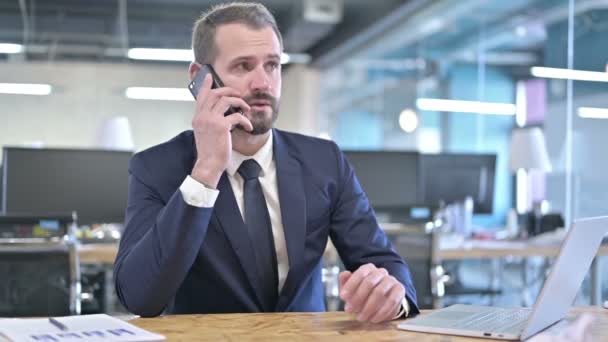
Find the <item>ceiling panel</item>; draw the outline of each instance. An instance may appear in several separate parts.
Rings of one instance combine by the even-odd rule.
[[[20,1],[6,1],[0,1],[0,42],[25,43],[28,51],[26,58],[30,60],[71,58],[100,60],[125,58],[115,53],[109,54],[104,51],[137,47],[189,48],[192,24],[202,12],[224,1],[210,0],[101,0],[94,1],[72,0],[24,0],[25,8],[20,7]],[[313,53],[313,57],[324,51],[334,48],[347,39],[406,1],[400,0],[384,0],[380,1],[358,0],[263,0],[258,2],[265,4],[276,17],[279,27],[286,38],[285,46],[298,52]],[[313,5],[318,8],[338,2],[343,14],[340,20],[334,23],[314,22],[303,17],[304,9]],[[24,22],[22,14],[26,14],[27,30]]]

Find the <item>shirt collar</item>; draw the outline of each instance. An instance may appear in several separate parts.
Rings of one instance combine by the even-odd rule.
[[[230,176],[234,176],[240,166],[242,162],[248,159],[254,159],[261,167],[261,172],[260,176],[264,176],[269,168],[271,164],[273,157],[273,134],[271,130],[269,136],[269,137],[263,146],[252,156],[246,156],[232,149],[231,157],[226,170]]]

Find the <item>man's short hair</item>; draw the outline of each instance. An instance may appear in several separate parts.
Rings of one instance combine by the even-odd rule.
[[[253,29],[261,29],[267,27],[271,27],[274,31],[282,48],[282,37],[278,29],[275,18],[264,5],[257,3],[240,3],[236,2],[213,6],[209,11],[203,12],[199,19],[194,23],[192,38],[192,47],[196,62],[203,64],[209,64],[213,62],[217,56],[218,50],[215,39],[216,31],[219,26],[224,24],[237,23],[243,24]]]

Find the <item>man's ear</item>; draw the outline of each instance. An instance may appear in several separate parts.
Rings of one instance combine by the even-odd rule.
[[[188,69],[190,81],[192,81],[196,75],[199,70],[200,70],[201,66],[198,62],[191,62]]]

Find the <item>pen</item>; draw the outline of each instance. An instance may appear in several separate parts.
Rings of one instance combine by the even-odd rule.
[[[52,317],[49,317],[48,319],[50,323],[59,329],[63,331],[67,331],[68,330],[67,326],[62,323],[56,319]]]

